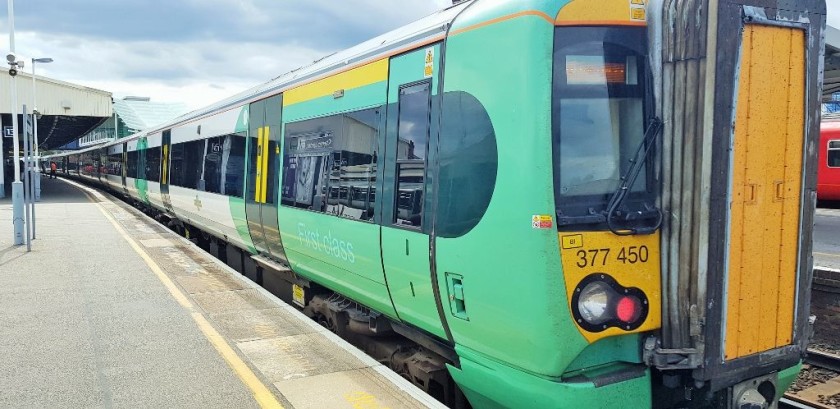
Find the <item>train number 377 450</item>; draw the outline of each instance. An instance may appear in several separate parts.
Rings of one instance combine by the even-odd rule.
[[[645,245],[635,246],[622,247],[618,249],[603,248],[599,249],[581,249],[576,252],[577,260],[576,265],[581,268],[599,266],[604,266],[613,260],[618,263],[627,264],[646,263],[649,258],[649,248]]]

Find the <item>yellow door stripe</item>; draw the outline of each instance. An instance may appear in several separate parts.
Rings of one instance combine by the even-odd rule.
[[[164,184],[168,184],[168,155],[169,145],[167,144],[163,146],[162,172],[162,176],[161,183]]]
[[[270,126],[265,126],[263,132],[263,136],[264,140],[262,146],[263,146],[262,165],[262,170],[261,203],[267,203],[267,182],[269,174],[269,170],[268,161],[271,155],[270,148]]]
[[[256,141],[257,145],[256,147],[257,151],[256,160],[254,165],[256,166],[254,184],[255,188],[254,201],[259,203],[261,195],[261,190],[262,182],[261,184],[262,170],[262,161],[263,149],[262,144],[263,128],[258,128]]]
[[[379,82],[386,81],[388,72],[389,60],[385,58],[348,71],[343,72],[284,92],[283,101],[284,107],[333,94],[337,90],[348,90],[361,87]]]

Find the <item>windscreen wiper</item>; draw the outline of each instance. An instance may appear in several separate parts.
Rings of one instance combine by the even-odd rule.
[[[612,233],[623,236],[627,235],[644,234],[650,234],[654,232],[661,226],[663,219],[663,215],[661,210],[656,207],[657,217],[657,221],[653,226],[640,228],[616,228],[613,223],[613,219],[616,211],[623,203],[635,182],[643,166],[655,144],[656,138],[662,130],[663,124],[659,118],[653,117],[650,122],[642,140],[637,148],[626,173],[621,177],[621,181],[615,192],[611,195],[606,212],[606,221],[609,228]]]

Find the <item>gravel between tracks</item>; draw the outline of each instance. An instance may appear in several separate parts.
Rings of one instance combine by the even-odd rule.
[[[796,393],[815,385],[824,383],[828,380],[838,376],[840,376],[837,372],[805,364],[803,367],[797,378],[788,390],[788,392]]]
[[[830,407],[840,408],[840,393],[829,396],[824,396],[820,397],[819,402]]]

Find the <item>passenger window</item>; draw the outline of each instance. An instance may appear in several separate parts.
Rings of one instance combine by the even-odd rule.
[[[161,147],[156,147],[154,148],[148,148],[146,151],[146,180],[157,183],[161,182],[160,181],[161,157]]]
[[[827,166],[833,168],[840,168],[840,140],[833,140],[829,141],[827,155]]]
[[[129,151],[127,154],[127,168],[126,166],[127,173],[127,177],[133,178],[137,178],[137,175],[138,151]]]
[[[377,158],[376,148],[378,139],[381,107],[286,124],[285,131],[283,172],[281,203],[285,205],[333,214],[337,216],[360,220],[371,220],[374,214]]]
[[[122,173],[122,154],[118,153],[116,154],[112,154],[108,155],[108,164],[106,169],[106,173],[110,175],[120,176]]]
[[[422,224],[422,215],[427,149],[429,138],[431,102],[431,82],[425,82],[401,87],[399,93],[399,106],[396,175],[397,186],[394,219],[395,224],[410,226],[420,228]]]
[[[245,137],[236,133],[222,136],[210,138],[204,141],[204,169],[202,175],[204,182],[204,191],[230,196],[242,197],[244,165]]]

